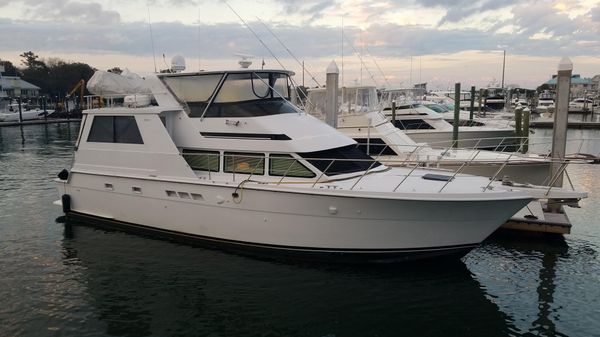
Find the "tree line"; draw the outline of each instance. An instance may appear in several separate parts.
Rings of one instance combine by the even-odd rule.
[[[19,55],[22,58],[20,67],[16,66],[9,61],[4,61],[0,59],[0,64],[5,66],[4,76],[19,76],[24,80],[41,88],[41,94],[48,96],[52,100],[59,101],[63,100],[66,94],[82,79],[87,83],[97,69],[94,68],[87,64],[80,62],[70,62],[57,58],[42,59],[30,50]],[[119,74],[122,70],[117,67],[108,70]]]

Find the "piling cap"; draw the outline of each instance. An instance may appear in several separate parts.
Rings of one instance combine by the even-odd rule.
[[[571,60],[567,57],[566,56],[562,58],[558,65],[558,71],[568,71],[573,70],[573,64]]]
[[[339,69],[335,61],[332,61],[327,68],[326,71],[327,74],[339,74]]]

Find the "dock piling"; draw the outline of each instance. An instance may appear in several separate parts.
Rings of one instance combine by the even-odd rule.
[[[47,115],[48,117],[47,109],[46,98],[44,95],[42,98],[42,106],[44,113],[44,120],[47,121]]]
[[[471,122],[473,119],[474,110],[475,92],[475,86],[471,86],[470,99],[470,113],[469,118]]]
[[[524,154],[528,152],[529,131],[529,127],[531,111],[528,107],[523,110],[522,131],[522,135],[521,139],[522,141],[521,145],[522,153]]]
[[[23,122],[22,115],[22,103],[20,95],[19,97],[17,97],[18,106],[19,114],[19,123],[21,123]]]
[[[338,97],[339,75],[339,70],[334,60],[329,65],[326,70],[326,106],[325,119],[326,123],[334,128],[337,128],[338,120]]]
[[[454,112],[453,134],[453,143],[454,147],[458,147],[458,137],[459,125],[460,103],[460,90],[461,86],[460,83],[455,83]]]
[[[483,89],[481,89],[479,90],[478,105],[478,115],[481,115],[483,104],[482,106],[483,94]]]
[[[392,117],[391,119],[392,125],[396,126],[396,102],[394,99],[391,104]]]
[[[515,134],[520,144],[522,140],[522,125],[523,109],[522,107],[518,107],[514,109],[515,119]]]
[[[558,66],[556,105],[556,110],[554,114],[554,121],[553,138],[551,155],[553,162],[551,169],[551,177],[557,176],[553,185],[557,187],[563,187],[563,181],[561,166],[565,158],[567,129],[568,122],[567,118],[568,114],[569,99],[571,80],[573,65],[571,61],[568,57],[564,57],[560,62]]]

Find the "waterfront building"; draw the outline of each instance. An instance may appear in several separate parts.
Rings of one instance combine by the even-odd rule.
[[[594,86],[592,78],[582,78],[580,74],[573,74],[571,78],[571,83],[570,94],[571,98],[584,97],[587,93],[591,93],[594,89],[594,88],[598,89],[597,82],[595,86]],[[558,75],[553,75],[551,79],[545,82],[549,89],[554,90],[556,89],[557,78],[555,77]],[[593,78],[598,79],[598,75]]]

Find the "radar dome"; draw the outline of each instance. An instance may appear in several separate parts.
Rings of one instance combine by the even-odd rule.
[[[183,56],[179,55],[176,55],[172,58],[171,63],[171,70],[176,73],[183,72],[186,68],[185,60]]]

